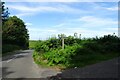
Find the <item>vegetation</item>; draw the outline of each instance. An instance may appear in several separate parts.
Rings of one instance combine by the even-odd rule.
[[[3,2],[1,3],[2,7],[2,10],[1,8],[2,12],[1,16],[2,18],[2,23],[3,25],[5,21],[9,18],[9,14],[10,14],[8,11],[8,7],[6,7],[4,6],[5,2]]]
[[[4,7],[4,1],[2,4],[2,50],[3,52],[1,53],[7,53],[7,52],[16,50],[21,49],[28,49],[29,45],[29,38],[28,31],[27,31],[25,23],[19,18],[16,16],[9,17],[8,7],[6,12],[6,9]]]
[[[33,40],[29,40],[29,49],[35,49],[35,44],[36,46],[37,41]]]
[[[6,53],[1,55],[4,56],[10,54],[9,52],[12,52],[13,55],[15,53],[11,51],[21,50],[20,49],[20,47],[16,45],[6,44],[7,45],[3,45],[2,48],[2,53]]]
[[[120,38],[114,35],[106,35],[103,37],[99,37],[101,38],[95,37],[97,38],[82,39],[71,36],[66,37],[65,40],[65,49],[62,49],[62,42],[60,38],[52,38],[48,40],[44,41],[38,41],[35,47],[35,52],[33,54],[34,61],[38,64],[40,64],[50,66],[60,66],[64,68],[79,67],[81,67],[98,62],[105,60],[106,60],[119,56],[119,54],[118,54],[120,51],[118,48],[120,45]]]

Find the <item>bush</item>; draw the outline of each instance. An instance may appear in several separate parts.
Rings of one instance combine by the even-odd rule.
[[[36,46],[35,49],[36,52],[35,53],[33,56],[36,62],[36,63],[40,64],[42,64],[40,63],[45,64],[49,66],[60,65],[62,65],[66,67],[73,67],[77,66],[79,67],[84,66],[86,65],[95,63],[100,61],[109,59],[117,56],[120,51],[118,48],[120,45],[120,39],[118,37],[109,35],[108,36],[100,37],[101,38],[95,37],[97,38],[91,38],[82,40],[78,39],[74,39],[73,37],[66,38],[65,41],[65,49],[61,49],[61,43],[59,39],[54,38],[44,41],[39,41]],[[40,54],[42,53],[39,51],[43,51],[44,54]],[[114,52],[114,56],[113,54]]]
[[[61,40],[56,38],[50,38],[48,41],[47,39],[45,43],[47,44],[45,45],[48,45],[49,49],[55,49],[61,47]]]
[[[35,51],[40,52],[41,51],[46,52],[50,49],[49,48],[44,42],[45,41],[38,41],[36,45],[35,46]]]
[[[4,44],[6,45],[2,45],[2,53],[4,54],[8,52],[13,52],[11,51],[19,50],[21,48],[19,46],[10,44]]]
[[[50,66],[62,64],[62,65],[66,65],[67,66],[68,65],[70,60],[71,60],[72,56],[76,55],[75,54],[75,52],[79,46],[77,45],[73,45],[75,46],[65,46],[67,47],[63,50],[64,49],[58,49],[52,50],[43,54],[41,54],[42,60],[40,60],[41,62],[39,63],[42,63],[43,59],[47,60],[47,64]],[[38,55],[37,54],[37,56],[38,56]]]
[[[101,44],[106,43],[116,43],[120,42],[120,38],[114,35],[104,35],[104,37],[101,37],[98,39],[95,40],[99,43],[103,43]]]
[[[120,43],[107,43],[103,45],[103,48],[104,52],[120,52],[119,47],[120,47]]]
[[[103,45],[96,43],[98,42],[91,42],[93,41],[85,43],[83,45],[84,49],[87,49],[87,51],[98,52],[99,52],[103,49]]]

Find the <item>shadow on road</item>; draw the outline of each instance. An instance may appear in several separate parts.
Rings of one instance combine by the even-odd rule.
[[[3,57],[2,56],[2,61],[4,61],[15,58],[22,58],[26,56],[28,54],[34,50],[22,50],[24,51],[19,51],[14,54],[15,55],[10,55]]]
[[[58,75],[48,77],[48,79],[53,80],[60,80],[58,79],[67,80],[64,78],[69,78],[67,79],[71,78],[75,79],[79,79],[82,80],[79,78],[114,78],[112,79],[116,78],[115,79],[119,78],[118,75],[119,75],[118,70],[119,66],[118,68],[118,58],[116,59],[109,60],[107,61],[103,61],[103,62],[91,65],[81,68],[75,68],[64,70],[60,73],[56,74]]]
[[[49,79],[41,78],[4,78],[1,80],[47,80]]]
[[[8,71],[8,67],[2,67],[2,78],[4,78],[8,75],[12,73],[14,73],[14,71]]]

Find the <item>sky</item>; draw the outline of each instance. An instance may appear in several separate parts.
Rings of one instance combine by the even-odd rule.
[[[29,36],[30,36],[30,40],[38,40],[40,39],[44,40],[50,38],[48,37],[56,36],[62,33],[68,36],[70,35],[73,36],[75,32],[82,35],[81,36],[82,38],[87,37],[85,38],[91,37],[100,36],[116,33],[114,34],[118,35],[118,2],[7,2],[6,1],[5,6],[9,8],[10,16],[14,16],[14,15],[18,17],[24,21],[28,30]]]

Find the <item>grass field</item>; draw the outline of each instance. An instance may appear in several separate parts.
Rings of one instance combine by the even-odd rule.
[[[34,49],[35,48],[35,44],[38,42],[34,40],[29,40],[29,49]]]

